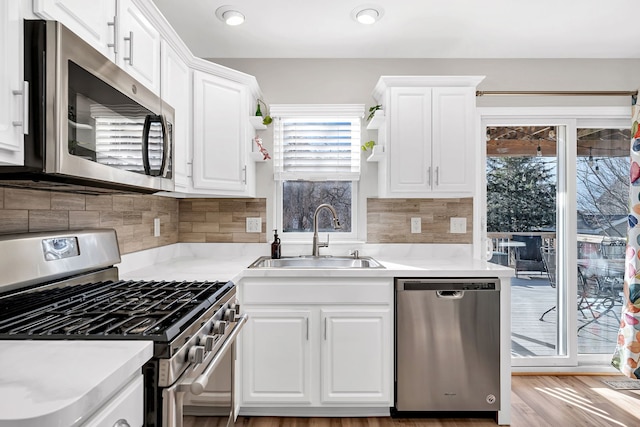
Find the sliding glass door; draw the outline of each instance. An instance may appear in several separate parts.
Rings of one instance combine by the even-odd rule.
[[[514,267],[515,275],[511,282],[512,367],[524,369],[539,368],[575,369],[582,363],[608,368],[615,345],[621,306],[621,281],[626,233],[629,163],[630,109],[608,107],[599,109],[585,108],[481,109],[481,129],[485,145],[484,217],[482,223],[487,225],[484,241],[492,243],[486,255],[490,261]]]
[[[508,125],[486,126],[486,178],[487,184],[486,195],[487,235],[493,247],[491,261],[515,268],[515,277],[511,282],[512,326],[512,353],[514,357],[523,358],[566,355],[566,337],[559,333],[558,320],[566,313],[558,308],[559,296],[564,294],[565,281],[558,279],[556,233],[558,194],[558,143],[565,140],[565,127],[548,124],[515,124]]]
[[[577,266],[580,282],[577,321],[578,354],[587,355],[601,355],[610,356],[614,351],[618,333],[623,295],[624,262],[628,216],[629,170],[630,161],[629,152],[630,128],[578,127],[577,132],[576,159],[577,243]]]

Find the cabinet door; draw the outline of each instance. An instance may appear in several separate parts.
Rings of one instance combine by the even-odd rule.
[[[434,190],[440,192],[473,192],[474,163],[474,133],[475,89],[462,87],[448,87],[446,88],[433,88],[433,146]]]
[[[60,22],[111,60],[115,60],[115,50],[113,44],[116,37],[115,30],[115,17],[116,11],[115,0],[33,0],[33,8],[35,14],[45,19],[56,20]]]
[[[242,195],[246,188],[247,125],[248,117],[246,89],[244,85],[200,71],[194,71],[193,138],[193,186],[194,190],[211,190],[216,193],[227,195]]]
[[[173,134],[174,138],[174,154],[173,161],[176,191],[188,191],[189,165],[191,161],[190,148],[190,136],[191,124],[190,117],[191,95],[190,72],[189,68],[179,55],[167,42],[162,40],[162,68],[161,77],[162,81],[161,92],[162,98],[175,109]]]
[[[386,307],[374,308],[336,309],[321,309],[321,320],[323,328],[322,345],[322,390],[321,394],[322,402],[361,403],[383,403],[392,405],[391,397],[392,357],[393,346],[391,335],[390,309]]]
[[[391,88],[389,115],[390,115],[388,160],[389,174],[389,187],[390,193],[399,195],[418,196],[431,190],[432,174],[431,161],[431,89],[422,87],[398,88]]]
[[[243,332],[242,347],[243,403],[260,403],[277,402],[282,404],[291,403],[311,403],[310,389],[311,373],[310,328],[309,324],[311,312],[307,310],[290,309],[284,310],[263,310],[246,308],[249,319]]]
[[[23,103],[25,99],[22,92],[24,88],[22,74],[23,53],[22,48],[23,31],[22,18],[20,14],[20,2],[12,1],[2,1],[0,5],[0,57],[4,59],[0,76],[0,164],[7,165],[22,165],[24,160],[23,141],[23,124],[24,116]]]
[[[131,0],[118,0],[118,9],[117,13],[118,23],[118,48],[117,61],[118,65],[156,94],[159,94],[160,84],[160,35],[158,31],[134,4]]]

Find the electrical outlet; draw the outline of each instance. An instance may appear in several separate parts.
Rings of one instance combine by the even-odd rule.
[[[462,234],[466,233],[467,224],[466,223],[466,218],[459,218],[454,217],[450,218],[450,233],[453,233]]]
[[[160,232],[160,218],[154,218],[154,237],[159,237],[161,233]]]
[[[260,233],[262,227],[261,223],[261,219],[260,217],[254,218],[247,217],[246,220],[246,232],[249,233]]]
[[[411,220],[411,233],[421,233],[421,218],[419,217],[412,217]]]

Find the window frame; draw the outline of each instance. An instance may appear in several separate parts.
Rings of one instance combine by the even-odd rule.
[[[277,179],[276,184],[275,195],[276,222],[279,235],[282,241],[297,242],[311,242],[313,232],[284,232],[283,225],[283,209],[282,205],[283,199],[283,181]],[[359,181],[345,181],[352,183],[351,196],[351,222],[352,226],[350,232],[330,231],[333,241],[357,241],[358,199],[358,193]],[[323,231],[318,234],[323,235],[328,232]],[[324,237],[319,240],[325,241]],[[329,214],[328,211],[324,213]]]
[[[270,108],[270,113],[274,120],[282,119],[311,117],[315,118],[330,117],[359,118],[361,127],[359,144],[361,145],[364,126],[363,121],[365,109],[364,104],[272,104]],[[351,232],[329,231],[333,239],[332,242],[346,241],[351,242],[358,240],[358,227],[359,211],[358,207],[359,195],[359,179],[352,180],[329,176],[324,179],[309,179],[301,178],[296,180],[322,182],[339,180],[351,183]],[[274,198],[275,221],[281,240],[285,242],[311,242],[313,232],[284,232],[283,223],[283,182],[292,181],[296,179],[274,179],[275,183]],[[273,134],[274,145],[278,143],[276,134],[276,127],[274,126]],[[322,235],[328,232],[318,233]],[[320,239],[324,241],[325,237]]]

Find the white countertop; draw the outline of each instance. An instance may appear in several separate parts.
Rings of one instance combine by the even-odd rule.
[[[257,258],[266,254],[267,248],[265,244],[177,244],[160,250],[152,250],[123,256],[123,262],[120,268],[120,278],[125,279],[150,280],[154,279],[171,280],[214,280],[238,282],[242,277],[294,277],[302,275],[320,277],[514,277],[514,269],[472,258],[467,252],[452,245],[441,245],[441,249],[425,248],[416,249],[415,245],[376,245],[366,246],[360,252],[362,256],[372,256],[386,268],[382,269],[255,269],[246,268]]]
[[[80,425],[126,383],[153,355],[153,341],[70,341],[18,340],[12,341],[0,341],[0,427],[66,427]]]

